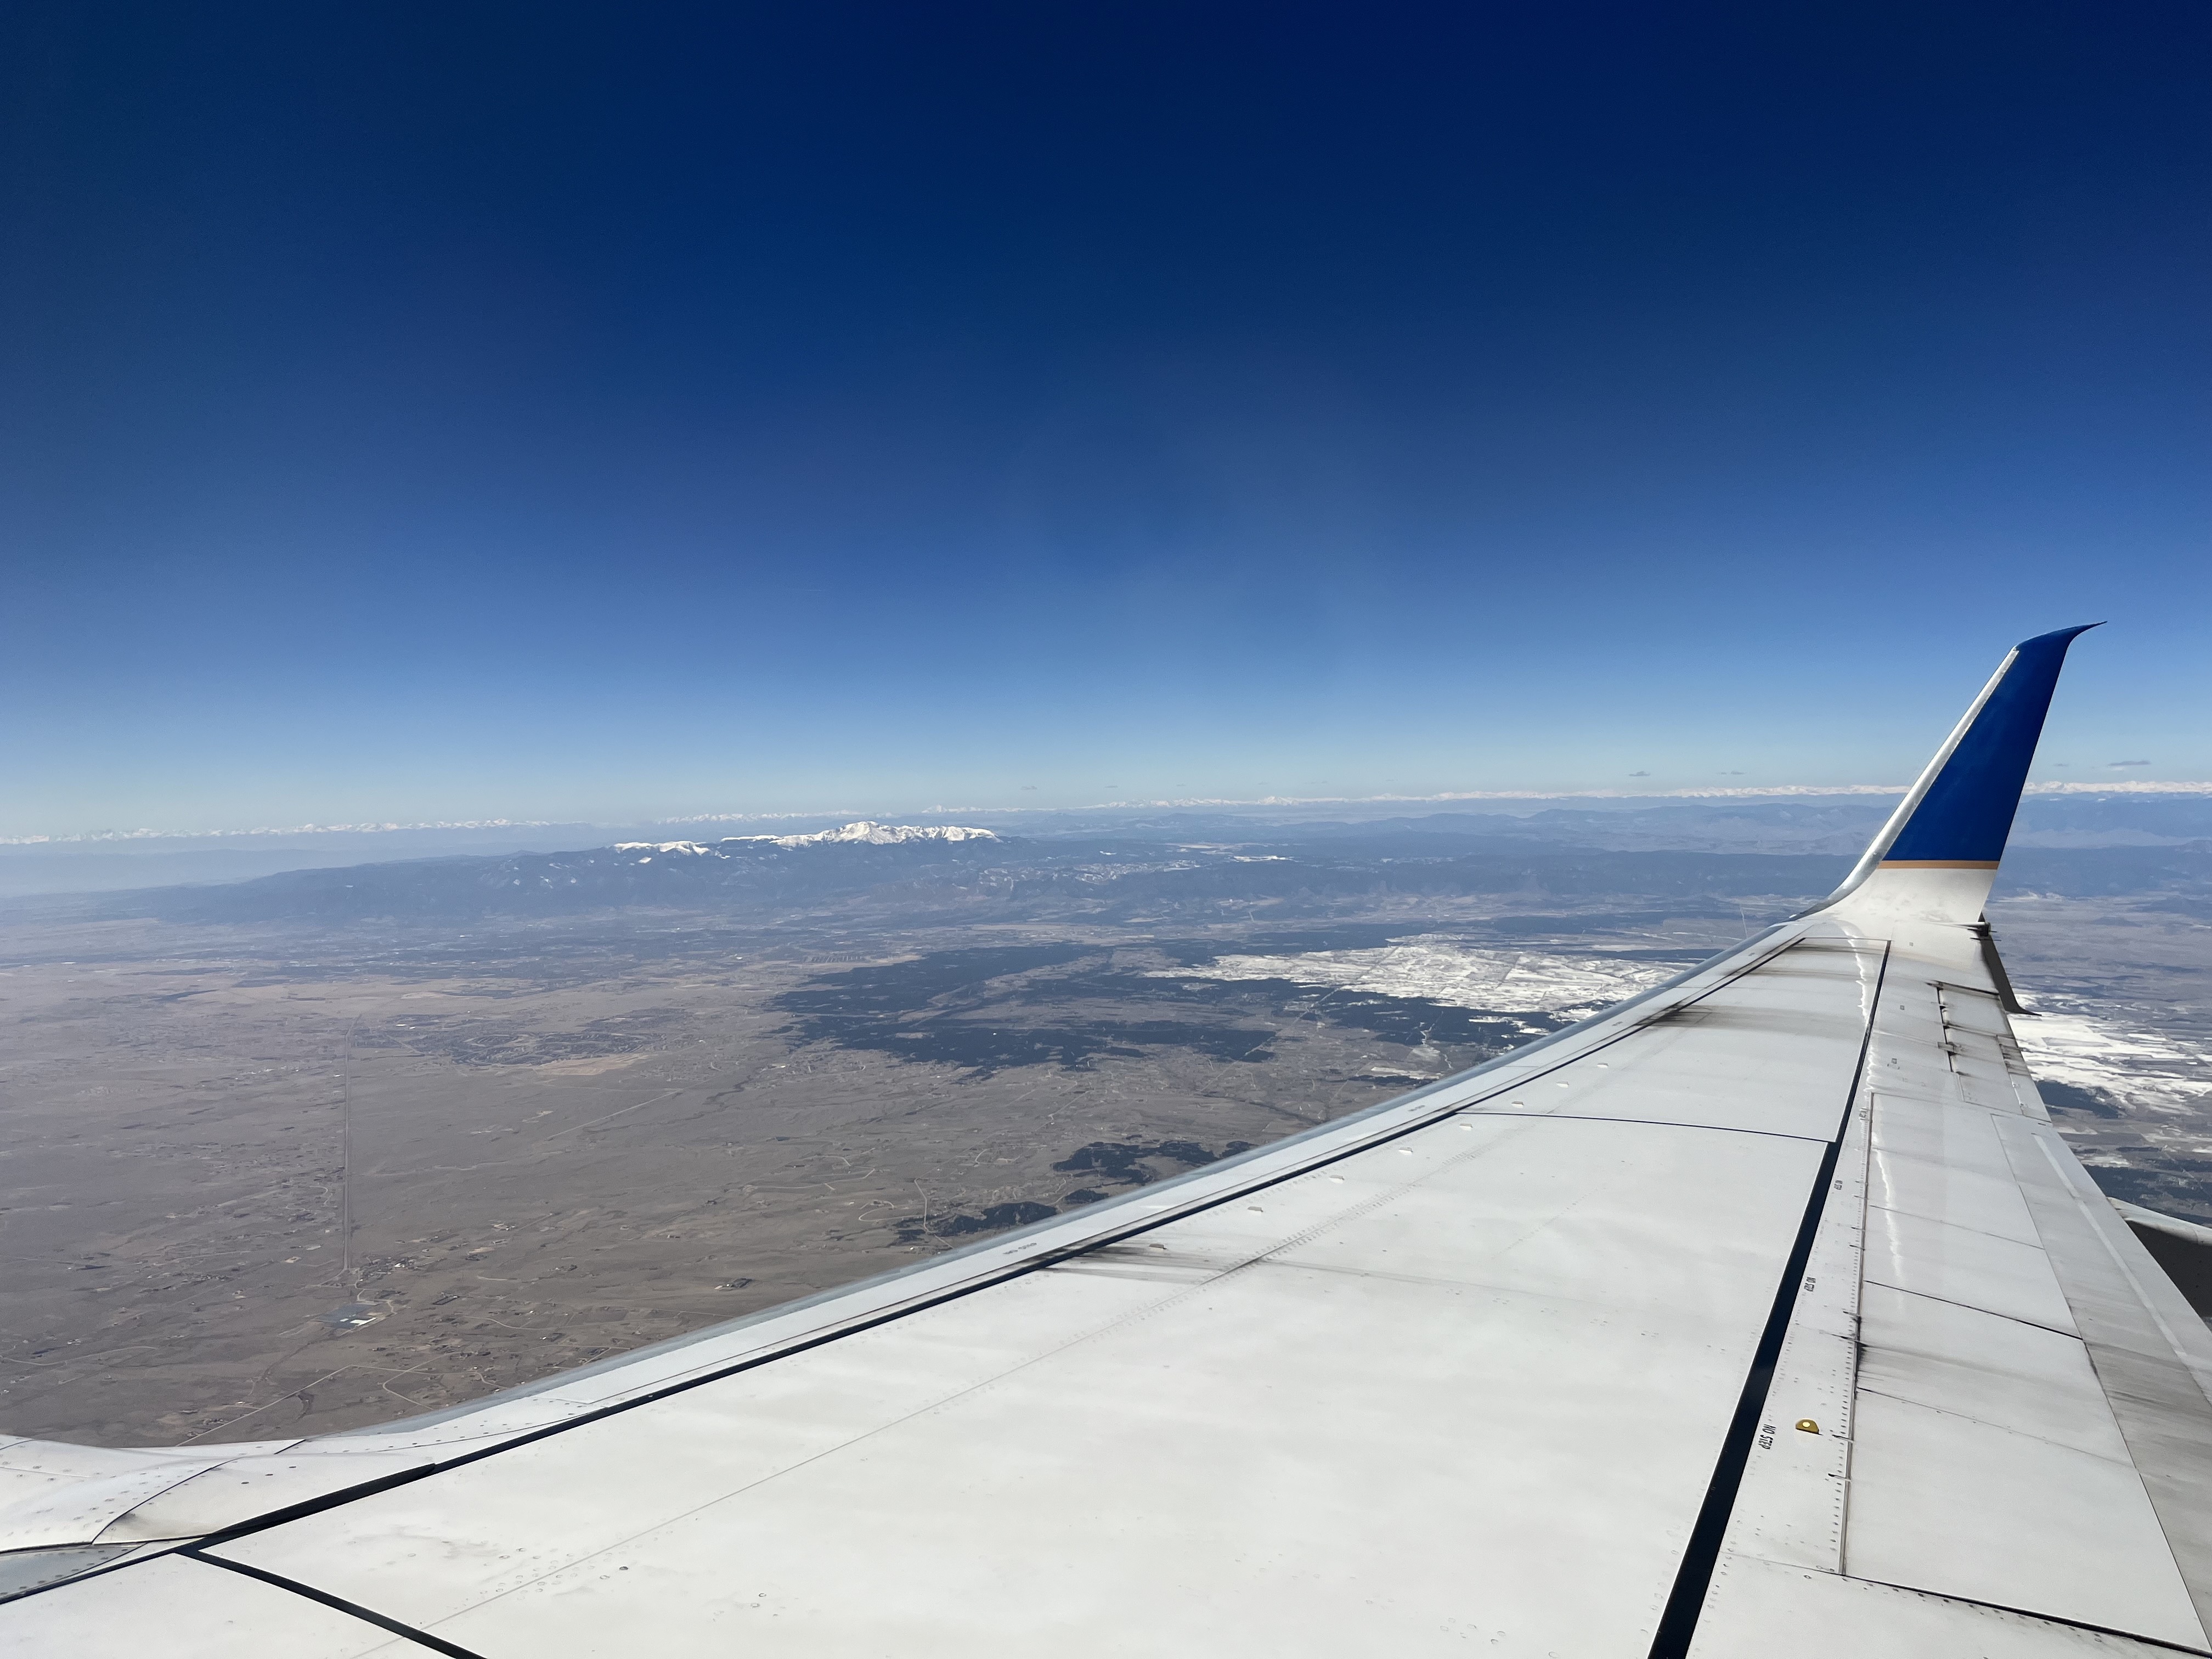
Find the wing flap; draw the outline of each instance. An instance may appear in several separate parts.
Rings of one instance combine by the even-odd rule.
[[[1869,1049],[1869,1087],[1858,1105],[1869,1147],[1863,1209],[1840,1182],[1822,1226],[1840,1239],[1856,1232],[1864,1248],[1852,1288],[1856,1337],[1849,1416],[1831,1422],[1818,1405],[1833,1389],[1808,1390],[1782,1366],[1699,1620],[1698,1652],[1726,1652],[1731,1601],[1750,1581],[1765,1598],[1797,1594],[1765,1568],[1808,1568],[2090,1630],[2121,1632],[2197,1651],[2206,1647],[2201,1548],[2212,1413],[2185,1360],[2189,1334],[2158,1322],[2154,1304],[2112,1247],[2126,1230],[2057,1136],[2032,1089],[1993,1091],[1986,1063],[2008,1033],[1995,999],[1960,981],[1960,963],[1893,952]],[[1833,1437],[1848,1448],[1826,1503],[1799,1475],[1814,1455],[1802,1443]],[[1793,1313],[1791,1344],[1835,1328],[1809,1296]],[[1832,1561],[1802,1543],[1840,1512]]]

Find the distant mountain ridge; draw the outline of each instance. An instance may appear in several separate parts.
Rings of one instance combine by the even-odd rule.
[[[787,848],[839,844],[896,845],[933,841],[951,842],[1001,840],[997,832],[976,827],[896,825],[862,819],[828,830],[797,835],[729,836],[710,843],[690,841],[617,842],[613,851],[707,857],[729,857],[729,848],[748,845],[770,844]]]
[[[434,858],[283,872],[240,883],[18,900],[5,907],[15,915],[86,919],[140,917],[187,923],[387,921],[438,925],[496,916],[532,918],[629,909],[777,918],[833,906],[931,921],[1162,921],[1267,908],[1281,916],[1328,914],[1344,907],[1492,896],[1511,905],[1634,898],[1638,905],[1701,897],[1724,915],[1741,899],[1808,902],[1834,887],[1867,830],[1792,809],[1764,827],[1790,848],[1752,851],[1728,842],[1743,826],[1735,811],[1676,830],[1706,842],[1696,848],[1637,846],[1634,826],[1539,816],[1535,822],[1431,818],[1371,825],[1246,826],[1231,840],[1212,825],[1151,825],[1144,834],[1073,833],[1014,836],[968,824],[911,825],[860,819],[827,830],[699,840],[629,840],[578,850]],[[2161,909],[2212,915],[2212,840],[2161,845],[2014,848],[1998,895],[2155,896]]]
[[[1069,845],[1101,836],[1118,846],[1142,841],[1157,848],[1234,844],[1338,859],[1577,851],[1856,855],[1896,803],[1892,798],[1850,795],[1778,800],[1595,801],[1565,797],[1515,812],[1454,810],[1380,816],[1218,811],[961,811],[959,824],[945,823],[953,809],[927,809],[930,826],[860,818],[832,826],[825,818],[752,821],[746,833],[715,840],[726,820],[666,820],[616,824],[552,823],[446,831],[411,830],[273,836],[269,842],[181,838],[32,845],[0,842],[0,905],[39,897],[246,880],[285,872],[443,859],[562,854],[573,848],[617,848],[663,866],[682,859],[720,866],[738,846],[991,845],[987,837],[1017,838],[1033,845]],[[2023,802],[2011,842],[2014,849],[2184,848],[2212,836],[2212,795],[2032,794]],[[690,848],[718,849],[711,860]]]
[[[290,871],[219,886],[160,888],[87,896],[77,906],[86,915],[151,916],[180,921],[457,920],[490,915],[547,915],[632,907],[716,910],[801,907],[913,882],[957,888],[1011,844],[992,832],[959,827],[923,828],[860,822],[834,830],[802,836],[732,837],[720,842],[631,842],[567,852],[452,857]]]

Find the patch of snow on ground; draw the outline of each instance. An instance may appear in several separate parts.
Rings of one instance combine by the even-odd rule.
[[[678,841],[664,842],[629,842],[615,844],[615,850],[642,852],[648,854],[670,854],[703,856],[721,856],[708,847],[695,842]]]
[[[2212,1090],[2212,1056],[2167,1037],[2128,1030],[2106,1020],[2076,1012],[2050,1011],[2014,1020],[2013,1027],[2033,1074],[2039,1079],[2090,1090],[2127,1106],[2171,1111]]]
[[[1208,978],[1227,981],[1276,979],[1318,987],[1340,988],[1490,1012],[1547,1012],[1592,1010],[1614,1003],[1672,976],[1673,969],[1617,957],[1562,956],[1534,951],[1468,947],[1443,939],[1424,937],[1376,949],[1310,952],[1291,956],[1229,955],[1197,968],[1155,971],[1156,976]]]

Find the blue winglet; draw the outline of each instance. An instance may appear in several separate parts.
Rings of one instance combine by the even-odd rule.
[[[2087,624],[2036,636],[2017,646],[1911,814],[1881,856],[1881,866],[1995,866],[2001,860],[2063,659],[2071,640],[2097,624]]]

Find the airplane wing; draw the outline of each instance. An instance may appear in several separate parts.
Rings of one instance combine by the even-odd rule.
[[[2077,629],[2017,647],[1837,896],[1666,985],[1496,1061],[1352,1118],[919,1266],[443,1413],[371,1431],[182,1452],[6,1444],[0,1638],[15,1655],[111,1656],[808,1656],[1462,1653],[1528,1656],[2160,1655],[2212,1652],[2212,1333],[2054,1131],[2014,1041],[1982,912],[2066,647]]]

